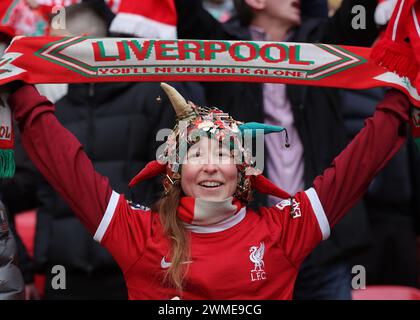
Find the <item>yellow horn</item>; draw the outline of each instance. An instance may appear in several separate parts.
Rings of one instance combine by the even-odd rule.
[[[193,109],[191,107],[184,98],[176,89],[169,85],[165,83],[161,83],[161,86],[167,95],[175,111],[178,118],[183,118],[188,115],[192,113],[193,113]]]

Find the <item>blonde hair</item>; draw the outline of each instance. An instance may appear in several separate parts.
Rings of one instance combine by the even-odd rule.
[[[182,294],[185,279],[189,264],[184,262],[190,261],[190,241],[189,236],[182,222],[177,215],[177,210],[182,192],[180,182],[174,184],[162,198],[157,202],[157,207],[164,232],[170,241],[171,245],[171,264],[167,271],[163,282],[169,282],[169,284],[177,289]]]

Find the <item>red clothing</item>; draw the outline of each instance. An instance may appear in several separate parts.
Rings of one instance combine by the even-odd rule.
[[[219,231],[214,227],[196,227],[191,233],[191,260],[185,290],[180,299],[291,299],[295,280],[299,265],[305,256],[324,238],[328,237],[329,226],[313,188],[308,193],[315,205],[311,205],[310,199],[303,191],[297,194],[295,200],[299,205],[295,206],[296,214],[302,214],[294,219],[290,215],[290,206],[286,202],[283,208],[262,208],[258,213],[246,208],[230,219],[231,225]],[[171,299],[180,295],[175,289],[162,285],[166,268],[170,262],[170,245],[166,239],[157,213],[132,207],[123,196],[113,193],[103,220],[94,237],[109,250],[121,267],[125,277],[130,299]],[[323,226],[325,234],[322,235],[319,223]],[[311,207],[320,210],[316,214]]]
[[[409,106],[408,100],[400,93],[393,91],[388,93],[385,100],[379,104],[374,117],[367,120],[366,126],[346,149],[334,160],[333,165],[314,181],[314,188],[298,193],[292,205],[295,210],[292,216],[289,200],[283,201],[271,208],[262,208],[257,212],[246,209],[234,216],[222,231],[199,228],[191,231],[191,262],[183,299],[291,299],[295,280],[300,263],[319,241],[328,237],[329,230],[364,193],[370,181],[395,153],[403,143]],[[48,181],[64,198],[82,221],[95,236],[112,254],[123,270],[131,299],[168,299],[179,295],[172,289],[165,288],[161,281],[169,261],[169,244],[163,235],[162,228],[157,214],[146,209],[130,205],[123,197],[112,191],[107,179],[96,173],[80,144],[69,132],[60,125],[53,113],[54,107],[31,86],[25,86],[13,94],[9,100],[22,134],[22,142],[28,154]]]

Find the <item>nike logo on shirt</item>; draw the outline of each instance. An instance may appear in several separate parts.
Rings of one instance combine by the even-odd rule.
[[[171,262],[167,262],[166,259],[166,257],[164,256],[161,261],[161,267],[162,269],[166,269],[170,267],[171,266]],[[192,261],[188,261],[186,262],[181,262],[184,264],[192,263]]]

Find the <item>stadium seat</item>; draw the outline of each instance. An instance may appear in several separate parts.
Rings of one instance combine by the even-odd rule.
[[[410,287],[385,285],[381,286],[369,286],[365,289],[353,290],[352,295],[354,300],[420,300],[420,290]]]
[[[35,235],[36,217],[36,213],[34,209],[33,211],[29,211],[18,213],[15,217],[15,221],[16,229],[21,239],[27,250],[29,255],[32,257],[34,252],[34,239]]]

